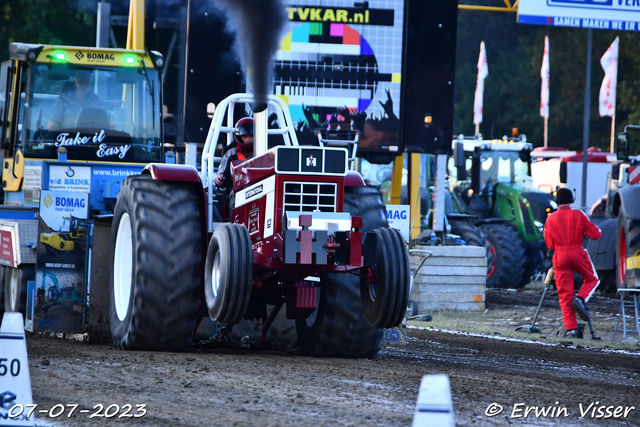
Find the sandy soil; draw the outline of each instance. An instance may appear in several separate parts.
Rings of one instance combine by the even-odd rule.
[[[354,360],[310,358],[284,351],[234,348],[196,348],[185,354],[118,351],[109,345],[95,345],[39,335],[28,335],[27,340],[34,403],[46,410],[57,404],[79,404],[71,419],[66,414],[54,419],[40,413],[37,425],[81,426],[124,425],[181,426],[403,426],[412,424],[420,380],[424,374],[444,373],[449,376],[457,426],[497,426],[508,425],[571,426],[575,425],[640,426],[640,354],[637,347],[630,350],[591,347],[589,340],[553,342],[527,333],[513,339],[501,333],[472,334],[452,331],[440,331],[422,324],[409,327],[407,346],[383,348],[375,358]],[[487,311],[511,311],[520,317],[512,321],[516,323],[534,313],[542,291],[533,289],[523,292],[487,292]],[[620,413],[628,416],[597,418],[599,406],[621,407]],[[602,316],[617,312],[617,299],[603,296]],[[89,417],[100,409],[111,406],[112,418]],[[142,415],[141,404],[147,412],[141,417],[118,417],[126,412],[125,405],[131,405],[130,415]],[[558,309],[556,297],[548,299],[550,315]],[[526,407],[537,407],[538,416],[534,409],[525,417]],[[503,408],[499,415],[487,416],[497,408]],[[551,408],[545,417],[539,410]],[[505,331],[514,327],[505,321]]]

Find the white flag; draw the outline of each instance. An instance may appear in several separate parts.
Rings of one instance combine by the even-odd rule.
[[[482,41],[480,47],[480,52],[477,66],[478,70],[474,103],[474,117],[473,121],[476,125],[482,122],[483,108],[483,103],[484,81],[488,74],[488,66],[487,61],[484,41]]]
[[[541,89],[540,116],[547,118],[549,117],[549,74],[550,70],[549,63],[549,41],[548,36],[545,36],[545,42],[543,58],[541,70],[541,76],[542,80]]]
[[[614,116],[616,107],[616,90],[617,80],[618,58],[618,51],[619,37],[617,37],[602,57],[600,62],[605,72],[605,74],[600,91],[599,98],[599,110],[600,116]]]

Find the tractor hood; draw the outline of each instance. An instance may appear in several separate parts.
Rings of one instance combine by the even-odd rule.
[[[531,191],[527,192],[523,192],[522,196],[528,200],[531,207],[533,217],[537,221],[544,223],[549,213],[555,209],[551,206],[551,201],[554,201],[554,197],[552,194],[540,191]],[[547,209],[551,209],[548,212]]]

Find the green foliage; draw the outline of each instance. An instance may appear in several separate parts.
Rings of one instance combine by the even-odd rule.
[[[95,45],[95,15],[94,4],[77,0],[1,0],[0,5],[0,62],[9,59],[9,42],[20,42],[65,45],[73,45],[84,46]]]
[[[536,146],[543,146],[543,119],[539,114],[541,83],[540,73],[545,35],[549,35],[550,53],[550,114],[548,126],[549,145],[574,149],[582,149],[584,133],[584,110],[588,29],[551,27],[517,24],[515,14],[511,13],[460,10],[458,16],[455,97],[454,134],[474,134],[473,106],[480,42],[485,41],[489,71],[485,83],[483,121],[480,125],[480,132],[486,137],[498,138],[511,134],[511,128],[516,127]],[[640,52],[637,48],[640,43],[640,32],[593,30],[590,119],[590,146],[597,146],[608,152],[611,132],[611,117],[600,117],[598,110],[598,96],[604,73],[599,60],[616,37],[620,36],[616,123],[616,131],[621,131],[626,124],[640,124]]]

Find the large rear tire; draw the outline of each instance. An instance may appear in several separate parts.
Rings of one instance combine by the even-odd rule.
[[[111,237],[109,314],[111,334],[116,347],[129,350],[184,351],[189,347],[195,326],[202,275],[202,244],[203,234],[196,186],[189,183],[156,181],[147,175],[128,177],[120,190],[115,208]]]
[[[246,227],[236,224],[223,223],[217,226],[209,244],[205,269],[205,296],[209,314],[212,320],[222,323],[234,324],[242,320],[248,305],[252,288],[252,277],[253,255],[250,236]]]
[[[359,278],[350,274],[330,273],[322,276],[320,288],[318,289],[317,308],[312,315],[305,319],[296,319],[296,329],[301,350],[304,354],[317,357],[327,357],[370,358],[375,356],[379,350],[383,330],[370,325],[366,319],[361,301]],[[387,225],[386,209],[379,191],[373,187],[345,187],[344,210],[354,216],[363,216],[363,232],[370,231]]]
[[[635,283],[627,283],[626,264],[626,258],[635,254],[640,248],[640,220],[634,219],[627,219],[623,217],[618,219],[618,232],[616,242],[616,280],[617,288],[635,287]]]
[[[492,245],[491,252],[495,253],[495,262],[490,268],[490,273],[487,278],[487,287],[492,288],[522,288],[527,283],[524,279],[525,267],[525,250],[523,244],[518,235],[517,231],[512,225],[504,223],[489,223],[480,226],[481,231],[487,235],[488,242]]]

